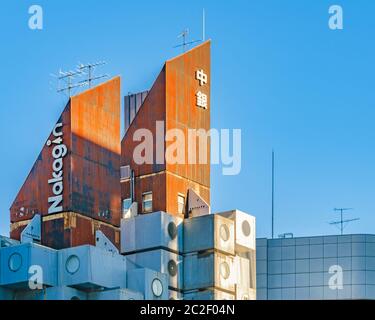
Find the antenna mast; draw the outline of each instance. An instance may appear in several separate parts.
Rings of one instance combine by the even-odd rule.
[[[346,227],[348,223],[360,220],[360,218],[357,218],[344,220],[344,213],[351,210],[355,210],[352,208],[335,208],[334,211],[340,213],[340,220],[334,221],[330,223],[330,225],[339,226],[340,232],[341,230],[341,235],[343,235],[345,227]]]
[[[196,40],[188,42],[187,43],[187,38],[189,33],[189,29],[185,29],[177,38],[182,38],[182,44],[176,46],[173,48],[177,48],[181,47],[183,48],[183,52],[186,52],[186,47],[194,43],[202,41],[200,40]]]
[[[70,98],[72,93],[72,89],[80,87],[88,86],[91,88],[93,81],[108,77],[108,74],[98,76],[94,76],[94,71],[96,67],[106,64],[106,62],[102,62],[83,64],[79,64],[76,71],[71,71],[65,72],[60,70],[58,76],[52,75],[58,79],[58,87],[57,92],[59,93],[67,91],[68,93],[68,97]],[[75,78],[83,75],[87,75],[87,79],[74,83]],[[60,84],[62,80],[64,84],[61,88]]]
[[[71,97],[71,93],[72,89],[78,87],[82,85],[77,84],[73,84],[73,80],[76,76],[81,75],[82,72],[80,71],[71,71],[65,72],[60,70],[59,73],[58,77],[57,75],[58,81],[58,87],[57,92],[59,93],[67,91],[68,92],[68,96]],[[66,85],[65,87],[60,87],[60,82],[63,81],[67,84]]]
[[[87,74],[88,78],[87,79],[80,82],[81,83],[85,85],[88,85],[90,89],[93,81],[104,78],[108,77],[108,75],[106,75],[94,76],[93,73],[96,67],[101,66],[106,64],[105,60],[101,62],[84,64],[80,64],[78,67],[79,71],[84,74]]]
[[[206,16],[205,9],[203,9],[203,23],[202,28],[203,26],[202,37],[202,41],[205,41],[206,37]]]
[[[273,149],[272,152],[272,239],[274,239],[274,202],[275,184],[275,154]]]

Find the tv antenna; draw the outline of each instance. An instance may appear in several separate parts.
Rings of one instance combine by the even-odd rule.
[[[95,68],[106,64],[106,62],[102,62],[83,64],[79,64],[76,70],[72,71],[62,71],[60,70],[57,76],[53,74],[51,75],[58,79],[58,85],[57,92],[60,93],[64,92],[68,92],[68,96],[70,99],[73,89],[76,88],[87,86],[91,88],[93,81],[108,77],[108,74],[98,76],[94,76],[94,72]],[[81,81],[75,82],[74,81],[77,77],[81,77],[86,74],[88,78]],[[64,84],[61,87],[61,82]]]
[[[187,43],[187,38],[189,34],[189,29],[185,29],[177,38],[182,38],[182,44],[173,47],[176,48],[182,47],[184,52],[186,51],[186,47],[190,45],[202,41],[200,40],[196,40],[188,42]]]
[[[334,221],[329,224],[331,225],[338,226],[341,232],[341,235],[343,235],[345,227],[351,222],[357,221],[361,219],[360,218],[348,219],[345,220],[344,217],[344,213],[348,211],[355,210],[352,208],[335,208],[334,211],[340,213],[340,220]]]
[[[80,71],[69,71],[65,72],[60,70],[58,76],[56,76],[58,80],[58,87],[57,92],[59,93],[67,91],[68,92],[68,96],[71,97],[71,95],[72,89],[83,86],[79,83],[74,85],[73,81],[76,77],[81,75],[83,73]],[[65,82],[65,86],[61,87],[60,86],[61,81]]]
[[[80,64],[78,65],[78,69],[82,74],[86,74],[87,75],[87,79],[80,82],[81,83],[84,85],[88,85],[90,89],[93,81],[108,77],[108,75],[106,74],[98,76],[94,76],[94,69],[98,67],[106,64],[105,60],[101,62],[84,64]]]

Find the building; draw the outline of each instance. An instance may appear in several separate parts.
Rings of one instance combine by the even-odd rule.
[[[166,62],[149,92],[140,93],[125,98],[125,116],[126,132],[121,144],[121,166],[128,169],[122,177],[121,186],[122,190],[121,195],[125,210],[129,208],[131,203],[138,202],[138,213],[146,213],[154,211],[164,211],[183,218],[188,214],[187,209],[189,190],[199,196],[206,205],[210,205],[210,138],[201,141],[199,137],[192,138],[196,146],[191,145],[192,141],[188,139],[190,130],[202,130],[207,133],[210,128],[210,85],[211,81],[210,50],[210,41],[206,41],[188,52]],[[141,128],[149,131],[150,137],[144,141],[145,147],[153,146],[150,153],[143,157],[149,160],[142,164],[137,163],[133,152],[140,143],[133,140],[135,132]],[[168,151],[179,143],[175,137],[176,129],[180,131],[183,141],[176,147],[183,151],[178,159],[173,159],[171,154],[168,158]],[[202,153],[197,152],[195,159],[189,158],[189,151],[197,151],[197,145]],[[132,184],[130,172],[134,172],[134,181]]]
[[[87,244],[95,245],[95,230],[102,230],[112,242],[119,247],[119,231],[121,216],[120,181],[120,159],[121,155],[120,132],[120,78],[117,77],[109,81],[75,96],[71,97],[54,127],[10,209],[11,225],[11,238],[19,240],[22,232],[36,214],[40,214],[42,218],[42,229],[41,244],[57,249]]]
[[[59,119],[53,128],[39,156],[10,208],[11,224],[10,239],[0,238],[0,299],[21,300],[164,300],[168,299],[207,300],[254,300],[256,296],[255,217],[236,210],[211,215],[210,202],[210,123],[210,68],[210,40],[166,62],[150,90],[129,95],[124,98],[125,136],[120,140],[121,78],[117,77],[70,98]]]
[[[257,239],[257,300],[302,300],[371,299],[375,299],[375,235],[343,235],[339,236],[325,236],[278,239]]]

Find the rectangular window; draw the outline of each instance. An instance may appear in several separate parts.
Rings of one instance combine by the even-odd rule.
[[[130,167],[131,166],[122,166],[120,169],[121,181],[124,180],[130,179],[131,174]]]
[[[151,213],[153,209],[153,203],[152,205],[153,197],[152,192],[146,192],[148,193],[143,193],[142,198],[142,203],[143,213]]]
[[[122,203],[122,210],[123,214],[127,213],[127,212],[130,208],[132,204],[132,201],[129,197],[128,199],[124,199]]]
[[[179,194],[178,197],[178,213],[181,214],[185,214],[185,198],[184,196]]]

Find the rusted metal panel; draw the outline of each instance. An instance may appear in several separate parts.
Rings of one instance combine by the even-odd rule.
[[[210,130],[210,87],[211,83],[210,48],[210,40],[186,53],[171,60],[166,63],[166,130],[178,129],[184,131],[185,141],[185,164],[167,164],[167,170],[175,174],[210,188],[210,139],[205,143],[206,151],[205,155],[207,162],[203,164],[189,164],[187,150],[192,147],[188,145],[188,130],[193,129],[198,130],[202,129],[206,131]],[[197,106],[197,100],[196,95],[200,91],[207,95],[208,101],[208,108],[204,109]],[[196,72],[201,69],[207,76],[207,83],[201,86],[199,81],[196,78]],[[196,139],[196,149],[198,152],[199,143]],[[166,148],[173,143],[174,142],[166,142]],[[204,159],[199,159],[199,151],[197,157],[197,161]]]
[[[120,247],[120,229],[109,224],[96,220],[87,217],[73,212],[66,213],[43,217],[42,228],[42,244],[48,247],[56,249],[61,249],[89,244],[90,245],[95,245],[96,241],[95,236],[95,232],[99,230],[103,232],[106,237],[118,248]],[[13,223],[11,227],[11,238],[18,240],[20,239],[20,234],[29,221],[21,221],[23,222]]]
[[[210,201],[210,138],[206,144],[206,154],[207,162],[203,164],[188,164],[188,155],[186,151],[184,164],[158,164],[156,154],[156,125],[157,121],[164,121],[163,138],[166,130],[181,129],[185,136],[185,150],[188,151],[188,130],[193,129],[209,131],[210,126],[210,40],[201,45],[167,62],[148,95],[130,127],[126,133],[122,142],[122,153],[121,166],[130,165],[135,172],[136,179],[135,186],[136,200],[139,206],[139,212],[142,212],[142,192],[153,191],[153,211],[162,210],[174,215],[179,215],[177,198],[179,194],[187,197],[188,189],[192,187],[209,205]],[[137,129],[149,129],[153,136],[153,164],[137,165],[133,158],[133,150],[141,142],[133,141],[133,136]],[[203,109],[196,106],[196,94],[200,89],[208,96],[208,109]],[[202,87],[196,77],[196,70],[203,70],[207,77],[208,82]],[[122,182],[122,200],[130,197],[129,182]],[[162,139],[162,153],[172,143]],[[198,140],[196,150],[199,146]]]
[[[11,208],[11,223],[31,219],[37,212],[44,216],[64,212],[76,212],[94,219],[110,223],[116,226],[120,225],[121,206],[120,191],[120,156],[121,152],[120,129],[120,78],[118,77],[82,93],[72,98],[64,110],[59,120],[25,182]],[[52,202],[58,207],[51,210],[50,197],[55,196],[54,191],[59,191],[63,189],[60,201]],[[64,155],[59,159],[60,151],[64,151]],[[55,150],[56,145],[60,146]]]
[[[21,221],[31,219],[37,213],[47,215],[49,210],[50,204],[48,200],[53,194],[52,190],[53,184],[47,182],[54,177],[51,175],[54,173],[53,166],[54,161],[53,152],[55,144],[49,145],[48,141],[53,141],[61,137],[62,139],[60,145],[64,145],[69,149],[71,145],[70,122],[71,112],[70,103],[68,103],[54,128],[55,134],[51,132],[42,150],[17,196],[10,209],[11,222]],[[61,205],[63,210],[68,210],[69,204],[69,175],[67,174],[70,170],[69,151],[67,152],[62,161],[63,166],[62,169],[66,174],[62,175],[62,180],[64,188],[62,195],[62,200]],[[56,133],[63,135],[56,137]],[[61,127],[55,127],[61,125]]]

